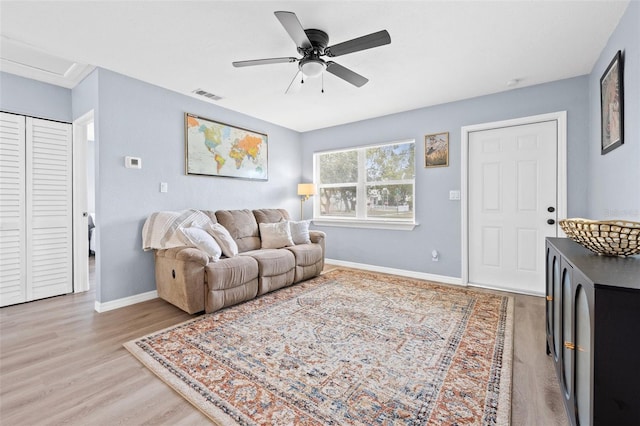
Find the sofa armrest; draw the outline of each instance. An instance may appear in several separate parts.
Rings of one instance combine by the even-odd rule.
[[[314,243],[318,244],[323,243],[326,236],[325,232],[314,230],[310,230],[309,233],[310,239],[312,243]]]
[[[186,262],[193,262],[198,264],[202,266],[206,266],[209,262],[209,258],[206,253],[196,248],[190,247],[177,247],[164,250],[158,250],[156,254],[159,257],[174,259]]]
[[[205,309],[205,266],[209,263],[207,254],[196,248],[177,247],[164,250],[157,250],[155,254],[155,273],[158,296],[191,314]]]
[[[326,255],[325,240],[326,235],[325,232],[314,230],[309,230],[310,239],[311,243],[320,245],[322,252],[322,263],[320,266],[321,271],[324,266],[324,260]]]

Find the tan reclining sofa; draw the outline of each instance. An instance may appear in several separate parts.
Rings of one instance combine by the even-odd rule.
[[[214,223],[218,223],[224,226],[238,246],[239,255],[231,257],[223,257],[214,263],[205,252],[193,247],[177,247],[161,250],[155,250],[155,273],[158,296],[189,313],[194,313],[202,311],[211,312],[252,299],[258,296],[318,275],[323,271],[325,254],[325,233],[318,231],[309,230],[310,242],[275,249],[262,247],[259,223],[275,223],[289,220],[288,211],[281,209],[264,209],[260,210],[234,210],[204,211]]]

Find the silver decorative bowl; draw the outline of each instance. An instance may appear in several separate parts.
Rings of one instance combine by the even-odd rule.
[[[595,253],[600,255],[615,256],[632,256],[640,253],[640,223],[622,220],[600,221],[578,218],[560,219],[559,224],[565,233],[569,238]]]

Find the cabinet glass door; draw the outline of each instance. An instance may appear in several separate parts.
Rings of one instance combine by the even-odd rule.
[[[572,325],[573,321],[572,314],[572,310],[573,294],[571,286],[572,269],[569,267],[563,267],[562,276],[562,342],[563,340],[562,353],[563,386],[567,400],[571,397],[573,378],[572,366],[573,346]]]
[[[591,413],[590,415],[591,397],[591,326],[589,305],[586,293],[584,287],[580,285],[576,291],[575,304],[575,342],[576,346],[575,355],[575,399],[577,424],[581,426],[590,425]]]

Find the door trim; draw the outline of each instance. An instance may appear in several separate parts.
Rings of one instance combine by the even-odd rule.
[[[551,113],[500,121],[465,126],[461,127],[461,194],[462,224],[461,228],[462,244],[462,265],[461,278],[463,286],[469,285],[469,237],[468,220],[469,216],[468,205],[468,189],[469,159],[468,155],[469,145],[469,136],[471,132],[487,130],[531,124],[547,121],[557,121],[557,218],[567,218],[567,111],[560,111]],[[556,224],[557,236],[565,236],[558,224]]]

